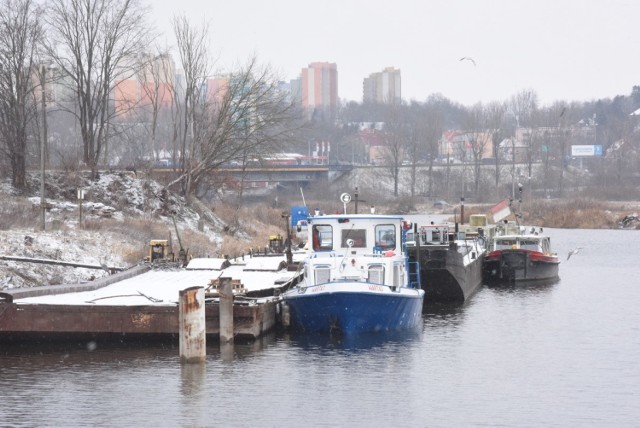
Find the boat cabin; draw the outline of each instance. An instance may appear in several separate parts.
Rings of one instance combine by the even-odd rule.
[[[441,224],[437,225],[419,226],[417,233],[418,243],[420,246],[431,245],[449,245],[449,240],[454,238],[450,236],[449,226],[445,224]],[[414,231],[408,231],[406,234],[406,243],[407,247],[414,247],[416,244],[416,237]]]
[[[401,217],[383,215],[324,215],[309,218],[309,232],[312,237],[312,250],[305,262],[304,276],[307,284],[314,285],[344,281],[353,281],[400,287],[407,285],[407,262],[402,243],[403,226]]]
[[[492,251],[499,250],[524,250],[538,252],[545,254],[551,254],[550,237],[546,236],[518,235],[505,235],[496,237],[493,242]]]
[[[312,248],[314,252],[348,250],[352,253],[359,252],[367,252],[374,253],[379,252],[400,250],[401,234],[401,226],[398,218],[387,216],[372,217],[342,216],[318,216],[309,221],[312,238]]]

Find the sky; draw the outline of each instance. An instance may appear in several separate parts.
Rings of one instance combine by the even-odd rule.
[[[153,0],[150,18],[163,33],[158,42],[174,45],[169,18],[176,14],[185,14],[193,24],[210,23],[212,57],[216,60],[216,71],[230,71],[255,55],[261,64],[270,65],[282,80],[288,81],[298,77],[302,69],[312,62],[332,62],[338,65],[338,96],[343,100],[362,102],[362,79],[389,66],[401,69],[403,99],[422,101],[435,92],[464,105],[505,100],[524,90],[535,90],[542,105],[549,105],[557,101],[588,101],[630,94],[634,85],[640,85],[640,24],[640,0],[326,0],[322,2],[304,2],[297,0],[182,0],[178,1]],[[474,60],[461,60],[465,56]]]

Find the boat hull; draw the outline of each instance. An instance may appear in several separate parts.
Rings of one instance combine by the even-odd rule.
[[[424,291],[418,289],[400,288],[397,292],[384,285],[361,283],[331,283],[290,290],[284,297],[289,313],[290,325],[294,330],[302,332],[337,333],[348,334],[409,329],[421,325]]]
[[[483,263],[483,278],[488,282],[506,282],[527,281],[548,280],[558,278],[559,272],[559,259],[554,256],[544,256],[534,252],[523,250],[503,250],[491,253],[485,259]]]
[[[421,268],[421,286],[426,293],[425,298],[428,302],[463,302],[473,295],[482,283],[482,255],[465,265],[462,255],[454,249],[427,249],[421,247],[419,264]],[[416,258],[415,250],[410,253],[412,260]]]

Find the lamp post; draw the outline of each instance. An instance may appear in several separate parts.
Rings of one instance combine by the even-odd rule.
[[[45,85],[46,79],[46,67],[42,64],[41,71],[42,109],[43,131],[43,137],[41,143],[40,159],[41,175],[41,185],[40,189],[41,197],[41,229],[45,232],[45,216],[46,212],[45,197],[45,147],[47,139],[47,124],[46,101],[46,89]]]
[[[290,223],[290,214],[287,212],[282,212],[281,216],[284,220],[285,218],[287,235],[286,242],[286,256],[287,264],[290,265],[292,264],[291,238]]]
[[[79,226],[81,229],[82,225],[82,202],[85,196],[85,190],[83,189],[77,189],[77,195],[79,207]]]

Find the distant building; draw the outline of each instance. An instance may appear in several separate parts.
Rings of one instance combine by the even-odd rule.
[[[338,97],[338,75],[336,63],[320,62],[315,62],[310,64],[307,68],[303,68],[299,79],[291,81],[291,92],[293,97],[297,97],[305,111],[309,120],[328,121],[333,121],[337,115]]]
[[[474,160],[474,153],[481,151],[479,159],[491,158],[494,152],[492,134],[488,132],[469,132],[457,130],[448,130],[443,133],[439,143],[439,156],[450,161],[455,161],[470,162]]]
[[[206,81],[206,98],[208,102],[212,102],[215,105],[220,105],[224,99],[229,89],[230,78],[226,77],[220,76],[219,77],[209,78]]]
[[[401,71],[392,67],[387,67],[381,72],[373,73],[368,77],[363,79],[363,102],[367,102],[384,104],[399,104],[401,101]]]
[[[114,106],[116,114],[127,116],[135,108],[147,108],[154,105],[158,108],[169,107],[173,101],[173,88],[175,81],[175,66],[172,58],[167,53],[153,57],[146,54],[137,60],[144,66],[136,73],[121,71],[120,77],[116,82],[114,92]],[[127,64],[131,67],[123,70],[130,70],[136,64]]]

